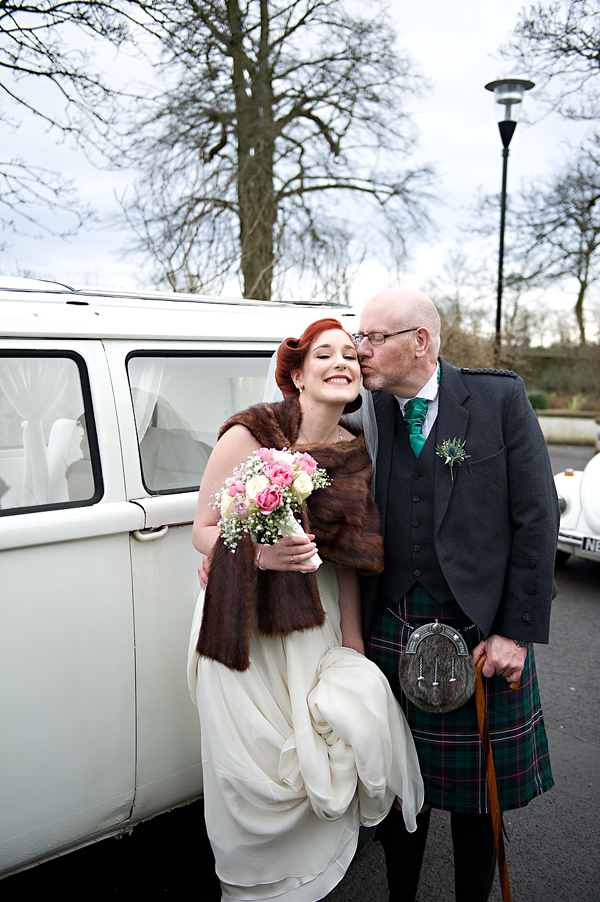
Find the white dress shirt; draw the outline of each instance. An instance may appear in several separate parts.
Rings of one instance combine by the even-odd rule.
[[[436,369],[430,379],[418,393],[415,397],[424,398],[428,400],[428,408],[424,424],[422,430],[422,435],[426,440],[436,420],[439,406],[439,362]],[[401,410],[403,417],[406,403],[412,399],[395,396]]]

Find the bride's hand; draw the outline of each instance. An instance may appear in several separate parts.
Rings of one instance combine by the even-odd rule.
[[[313,533],[303,536],[294,536],[282,537],[275,545],[264,545],[256,544],[255,562],[257,566],[267,570],[288,571],[305,571],[318,569],[313,565],[308,565],[307,562],[317,551]]]

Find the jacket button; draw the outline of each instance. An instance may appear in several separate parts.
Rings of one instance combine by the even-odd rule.
[[[416,552],[418,552],[420,550],[420,546],[417,544],[416,543],[413,547],[413,551]]]
[[[528,563],[529,568],[534,569],[536,568],[536,562],[532,560],[531,559]]]
[[[418,569],[415,569],[414,572],[414,576],[416,577],[420,577],[421,573],[422,572]]]
[[[416,520],[413,520],[412,522],[412,526],[415,528],[419,527],[420,525],[420,521]]]
[[[413,496],[413,502],[416,503],[420,502],[420,500],[421,500],[419,496]]]
[[[532,595],[535,594],[535,588],[532,586],[528,586],[526,590],[526,591],[528,595]]]
[[[528,613],[526,613],[522,615],[522,620],[527,623],[531,621],[531,615]]]

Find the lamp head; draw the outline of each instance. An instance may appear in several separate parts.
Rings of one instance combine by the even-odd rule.
[[[536,85],[529,80],[514,78],[493,81],[485,85],[486,89],[494,92],[495,101],[505,107],[504,120],[516,121],[516,109],[513,113],[513,107],[517,107],[522,102],[525,91],[532,89]]]

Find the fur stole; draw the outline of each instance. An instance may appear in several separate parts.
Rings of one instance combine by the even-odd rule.
[[[254,594],[256,589],[258,629],[262,635],[285,635],[299,629],[310,629],[324,624],[324,614],[319,596],[315,574],[255,570],[252,540],[245,535],[234,554],[218,539],[213,552],[197,650],[199,654],[219,661],[232,669],[245,670],[249,665],[249,647],[253,616]],[[332,485],[311,494],[303,508],[302,523],[305,531],[313,533],[321,557],[371,575],[383,571],[383,548],[378,511],[370,493],[371,463],[362,435],[351,441],[333,444],[301,445],[302,450],[311,454],[330,476]],[[256,405],[230,418],[222,428],[220,436],[235,424],[244,425],[264,448],[294,448],[301,422],[300,405],[295,397],[279,403]]]

